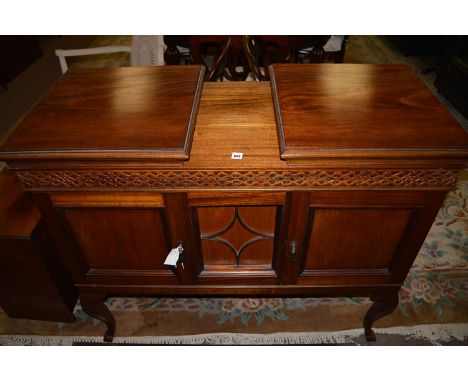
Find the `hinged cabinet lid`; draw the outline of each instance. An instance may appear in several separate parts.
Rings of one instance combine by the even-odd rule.
[[[53,160],[64,164],[67,160],[82,161],[98,160],[104,163],[112,161],[180,163],[189,159],[196,117],[203,82],[204,66],[160,66],[158,67],[130,67],[110,69],[84,69],[70,70],[53,86],[42,100],[33,108],[0,149],[0,156],[5,160]]]
[[[425,164],[459,166],[466,164],[468,143],[467,134],[449,112],[406,65],[344,64],[305,64],[301,65],[275,64],[270,68],[272,93],[277,125],[281,159],[287,160],[289,164],[330,165],[338,164],[395,165]]]

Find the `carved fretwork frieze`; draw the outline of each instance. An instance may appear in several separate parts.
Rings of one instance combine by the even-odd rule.
[[[27,189],[65,189],[206,189],[251,188],[278,189],[293,188],[309,189],[318,188],[431,188],[450,188],[455,185],[458,174],[458,170],[436,169],[313,169],[299,170],[295,169],[281,170],[231,170],[221,169],[199,170],[169,170],[65,170],[31,171],[20,170],[16,173]]]

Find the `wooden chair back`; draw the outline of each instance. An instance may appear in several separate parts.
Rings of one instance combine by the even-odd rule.
[[[276,63],[282,63],[293,62],[293,52],[291,48],[290,40],[289,36],[243,36],[243,47],[251,73],[256,81],[269,81],[269,65]]]
[[[223,81],[226,67],[232,47],[232,39],[226,36],[190,36],[187,41],[187,45],[190,51],[190,63],[206,66],[207,70],[205,76],[205,81]]]
[[[243,41],[243,47],[249,66],[255,80],[260,81],[269,80],[269,65],[276,63],[297,63],[304,62],[307,55],[307,61],[311,63],[319,63],[324,62],[326,55],[324,50],[324,46],[331,36],[244,36]],[[311,48],[305,53],[300,53],[306,48]]]
[[[291,36],[297,40],[297,47],[296,49],[297,53],[296,62],[307,62],[316,63],[318,62],[343,63],[349,36],[343,35],[345,36]]]

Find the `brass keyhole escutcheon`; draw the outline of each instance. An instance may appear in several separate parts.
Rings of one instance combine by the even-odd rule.
[[[293,263],[295,263],[297,260],[297,243],[294,239],[293,241],[291,241],[289,245],[290,249],[289,261]]]

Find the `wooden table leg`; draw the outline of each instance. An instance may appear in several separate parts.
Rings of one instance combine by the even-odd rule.
[[[104,342],[112,342],[115,334],[115,329],[116,325],[114,317],[110,311],[104,303],[106,296],[105,294],[93,292],[81,292],[80,297],[80,302],[83,310],[91,316],[101,321],[107,325],[107,329],[104,335]]]
[[[371,327],[374,322],[378,319],[383,317],[391,313],[395,309],[397,305],[399,300],[398,295],[398,290],[385,293],[377,293],[371,296],[371,300],[375,302],[373,304],[369,309],[365,316],[363,322],[363,326],[365,331],[366,341],[376,341],[375,334]]]

